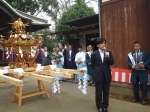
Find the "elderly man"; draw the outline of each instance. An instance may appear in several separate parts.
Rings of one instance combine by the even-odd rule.
[[[67,61],[68,69],[74,69],[75,68],[74,64],[75,66],[75,53],[72,49],[72,45],[69,45],[69,49],[66,54],[66,57]]]
[[[46,66],[49,65],[49,55],[48,48],[46,47],[44,47],[43,55],[42,62],[42,66]]]

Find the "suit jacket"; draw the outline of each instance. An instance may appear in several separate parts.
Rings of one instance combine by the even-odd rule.
[[[135,70],[133,69],[132,68],[133,65],[132,64],[130,59],[129,58],[128,56],[128,68],[132,70],[131,77],[131,79],[130,79],[132,83],[136,83],[136,75],[139,75],[139,79],[141,84],[146,83],[148,83],[148,71],[147,71],[150,67],[150,54],[147,52],[143,50],[140,50],[140,51],[142,54],[142,60],[145,67],[145,70]],[[134,50],[132,53],[133,58],[135,58],[135,54],[136,54]]]
[[[102,61],[99,50],[98,50],[94,52],[93,52],[91,56],[91,64],[94,71],[93,72],[93,79],[95,82],[99,82],[103,81],[100,79],[102,79],[102,75],[104,74],[106,81],[109,82],[111,81],[111,72],[110,65],[113,65],[114,63],[114,59],[112,53],[110,51],[106,51],[109,52],[109,58],[105,57],[105,54],[104,57],[103,64]]]
[[[85,56],[86,58],[86,63],[88,66],[88,63],[91,63],[91,58],[87,52]]]
[[[43,66],[49,65],[49,52],[47,52],[47,56],[45,58],[45,52],[43,52],[42,65]]]
[[[91,58],[88,53],[88,51],[85,56],[86,62],[85,60],[87,67],[87,72],[90,76],[91,75],[93,74],[93,70],[91,65],[87,65],[90,63],[91,63]]]
[[[67,50],[65,48],[63,52],[64,60],[64,68],[67,68],[67,61],[66,56]],[[61,51],[62,53],[62,50]]]
[[[71,56],[71,63],[76,63],[74,62],[75,58],[75,54],[76,55],[74,51],[72,49]],[[70,57],[69,50],[67,50],[66,57],[68,63],[69,61],[68,60]]]

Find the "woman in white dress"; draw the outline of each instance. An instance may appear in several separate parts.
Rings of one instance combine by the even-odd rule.
[[[84,67],[85,65],[85,52],[82,51],[82,46],[79,46],[78,49],[79,52],[76,54],[75,58],[75,62],[77,66],[77,69],[80,69]],[[83,80],[83,74],[78,74],[77,77],[77,79]]]

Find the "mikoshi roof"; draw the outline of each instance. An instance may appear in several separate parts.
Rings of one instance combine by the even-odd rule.
[[[33,29],[38,30],[46,28],[47,28],[52,24],[48,24],[48,21],[44,19],[42,19],[40,18],[26,13],[15,9],[11,6],[4,0],[0,0],[0,9],[4,11],[9,17],[10,15],[11,21],[7,21],[9,22],[12,22],[16,21],[19,17],[23,19],[21,20],[25,23],[29,23],[28,24],[32,25]]]

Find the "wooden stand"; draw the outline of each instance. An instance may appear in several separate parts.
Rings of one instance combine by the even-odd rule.
[[[22,99],[23,99],[36,96],[40,95],[40,96],[44,94],[46,94],[49,100],[50,98],[50,96],[43,81],[39,80],[37,80],[38,84],[38,90],[34,90],[27,92],[23,92],[23,86],[17,87],[19,86],[16,87],[12,100],[12,102],[14,102],[16,98],[17,95],[18,97],[18,106],[20,107],[22,104]]]
[[[12,100],[12,102],[15,102],[17,96],[18,98],[18,106],[20,107],[22,104],[22,99],[28,98],[31,97],[37,96],[39,95],[40,96],[44,94],[46,94],[49,100],[50,96],[43,81],[50,82],[54,82],[54,76],[57,76],[65,78],[70,78],[70,79],[74,78],[74,74],[79,73],[83,74],[83,71],[81,70],[62,69],[58,69],[60,71],[58,72],[56,71],[57,69],[53,70],[49,70],[49,66],[48,66],[46,67],[42,70],[38,71],[35,71],[35,68],[28,68],[25,70],[24,71],[20,77],[19,73],[13,71],[15,70],[11,69],[8,69],[8,71],[11,75],[11,77],[6,76],[2,75],[1,74],[0,79],[2,79],[2,80],[15,85],[16,87]],[[37,90],[33,90],[28,92],[23,92],[23,81],[24,77],[28,77],[34,79],[36,79],[38,84],[38,88]]]
[[[0,82],[0,86],[2,86],[8,84],[6,81],[2,81],[4,82]]]

